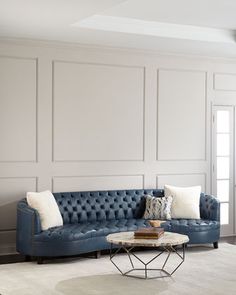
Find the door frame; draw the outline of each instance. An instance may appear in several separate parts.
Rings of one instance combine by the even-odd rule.
[[[217,110],[226,110],[230,112],[230,154],[229,189],[229,224],[225,225],[221,225],[221,236],[225,236],[234,235],[235,231],[235,212],[236,208],[235,199],[234,195],[235,195],[234,187],[235,179],[234,171],[235,165],[235,150],[234,145],[235,137],[234,135],[235,131],[234,116],[235,110],[234,106],[230,105],[212,105],[212,143],[211,147],[212,155],[212,163],[211,167],[212,181],[212,194],[217,196],[217,175],[216,150],[217,144],[216,140],[217,116]]]

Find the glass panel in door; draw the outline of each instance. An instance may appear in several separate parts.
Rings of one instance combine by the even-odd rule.
[[[213,159],[212,157],[213,165],[213,176],[212,180],[213,188],[213,194],[217,196],[221,203],[221,235],[228,235],[233,234],[233,212],[234,214],[233,205],[233,108],[230,106],[213,106],[213,136],[212,147]]]

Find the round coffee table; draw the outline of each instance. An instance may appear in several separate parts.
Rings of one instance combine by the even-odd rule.
[[[185,248],[186,244],[189,240],[188,236],[180,234],[168,232],[165,232],[163,236],[158,239],[138,239],[134,238],[134,232],[122,232],[118,233],[110,234],[107,237],[107,241],[111,243],[110,260],[122,275],[127,276],[146,279],[151,278],[159,278],[168,277],[172,275],[180,266],[184,262],[185,258]],[[137,247],[149,247],[156,248],[160,247],[160,251],[153,258],[146,262],[143,261],[138,255],[138,254],[133,252],[133,249]],[[123,272],[119,266],[114,262],[114,258],[121,250],[126,252],[132,268],[127,271]],[[177,255],[180,259],[180,263],[170,272],[166,270],[166,266],[168,261],[171,254]],[[149,268],[149,264],[151,263],[165,252],[167,252],[167,256],[161,268]],[[135,258],[144,266],[140,268],[135,268],[132,258]],[[157,271],[161,274],[159,276],[155,276],[149,277],[148,274],[149,271]],[[144,271],[144,276],[134,275],[131,273],[135,271]],[[177,249],[177,245],[181,245],[182,253],[180,254]]]

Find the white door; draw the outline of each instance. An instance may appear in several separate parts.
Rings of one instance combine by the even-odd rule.
[[[213,116],[212,149],[212,191],[214,195],[218,197],[221,203],[221,235],[230,235],[234,234],[234,189],[233,191],[234,183],[234,153],[233,149],[234,143],[234,127],[233,123],[234,113],[234,108],[231,106],[213,106]]]

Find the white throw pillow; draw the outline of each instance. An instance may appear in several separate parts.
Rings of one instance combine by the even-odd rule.
[[[52,227],[59,226],[63,225],[63,220],[57,204],[55,199],[53,195],[50,191],[45,191],[43,192],[28,192],[27,195],[27,202],[29,206],[37,210],[38,211],[41,222],[41,224],[42,230],[46,230]]]
[[[185,187],[178,187],[167,185],[164,186],[165,196],[173,195],[173,198],[171,212],[171,217],[174,218],[197,219],[200,219],[200,206],[199,208],[200,200],[201,186]]]

